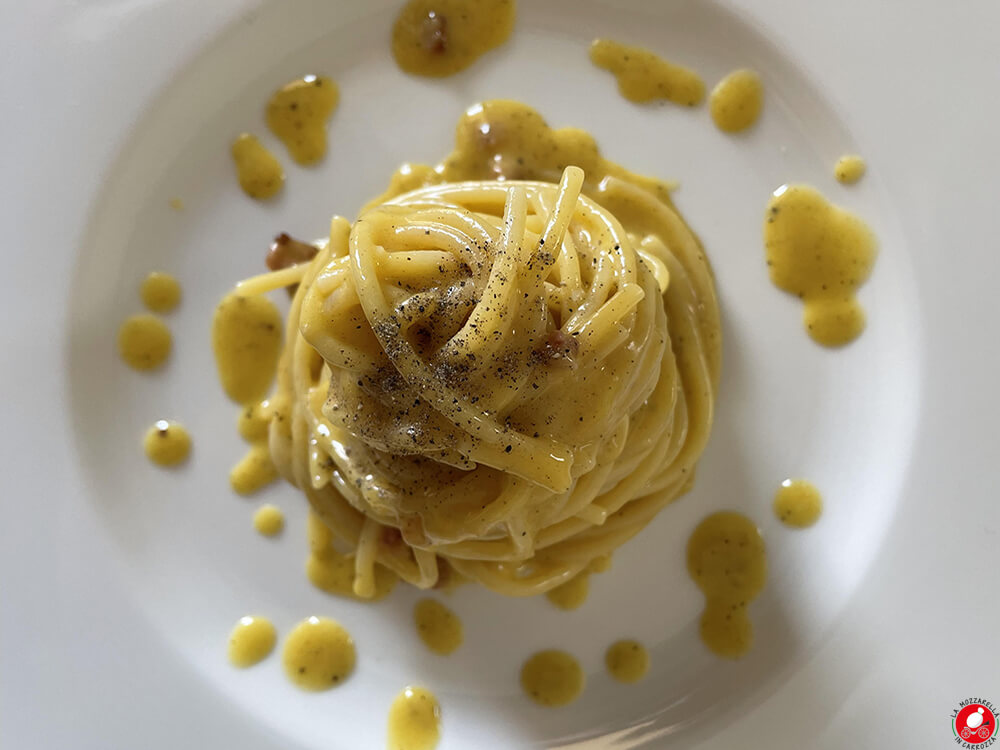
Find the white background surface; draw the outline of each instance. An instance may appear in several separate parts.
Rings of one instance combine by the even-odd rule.
[[[995,200],[1000,151],[994,138],[1000,66],[990,33],[1000,16],[992,4],[751,2],[739,11],[778,51],[760,46],[745,29],[714,37],[727,15],[674,4],[666,11],[709,24],[697,33],[662,32],[712,81],[743,58],[776,77],[756,141],[737,145],[713,132],[703,109],[698,127],[660,112],[633,111],[583,59],[562,72],[601,89],[600,114],[590,117],[585,103],[545,102],[536,82],[503,80],[517,46],[447,88],[413,84],[407,104],[450,112],[408,132],[372,127],[377,112],[351,115],[351,87],[381,82],[378,63],[353,65],[346,50],[330,50],[331,72],[345,87],[329,162],[348,166],[354,137],[385,132],[360,185],[290,168],[285,202],[264,212],[239,200],[224,149],[229,130],[254,117],[269,92],[323,52],[292,21],[254,68],[231,65],[236,86],[220,96],[210,72],[226,80],[226,49],[181,72],[228,25],[228,39],[252,37],[256,4],[245,2],[45,2],[0,10],[4,214],[8,231],[4,285],[4,522],[0,552],[0,743],[16,748],[247,747],[377,747],[400,662],[438,680],[446,714],[443,748],[471,746],[460,733],[500,721],[493,747],[584,732],[600,704],[626,718],[633,704],[662,703],[687,677],[655,672],[637,695],[600,682],[599,651],[616,635],[604,611],[629,612],[629,627],[669,629],[653,659],[675,659],[698,600],[668,553],[711,506],[750,509],[768,536],[773,575],[757,616],[761,646],[748,662],[699,679],[720,703],[672,737],[677,747],[944,747],[953,741],[948,716],[963,697],[1000,698],[992,630],[997,556],[995,342]],[[279,227],[317,234],[331,209],[350,214],[403,158],[436,159],[448,145],[455,114],[476,99],[499,94],[527,99],[553,123],[591,128],[610,157],[634,167],[644,145],[664,136],[648,171],[682,180],[679,204],[704,238],[716,266],[727,317],[727,357],[719,424],[696,493],[670,509],[596,583],[588,615],[558,618],[543,602],[513,604],[551,637],[565,627],[592,674],[582,711],[552,715],[518,701],[516,662],[493,683],[469,675],[491,670],[488,622],[508,609],[471,591],[455,599],[471,637],[461,656],[442,668],[407,645],[409,592],[399,591],[374,621],[363,611],[327,604],[345,622],[355,617],[362,666],[366,644],[391,656],[352,679],[358,728],[335,734],[317,715],[340,708],[284,688],[274,658],[252,675],[230,672],[218,657],[238,608],[272,610],[283,627],[312,612],[300,572],[303,538],[290,494],[277,489],[293,520],[279,548],[248,534],[249,508],[224,492],[224,473],[237,448],[229,408],[211,387],[205,321],[228,281],[255,270],[259,253],[219,257],[201,279],[189,239],[222,238],[235,220],[234,244],[260,246]],[[884,245],[875,275],[862,296],[873,323],[855,350],[821,359],[800,334],[797,307],[765,282],[756,232],[767,191],[786,179],[808,179],[873,222]],[[110,357],[116,322],[137,307],[133,289],[146,269],[170,265],[172,249],[186,286],[175,361],[159,380],[141,381]],[[169,506],[135,449],[137,431],[157,416],[137,408],[155,399],[195,427],[196,462],[177,482],[184,500]],[[832,507],[812,537],[783,535],[767,514],[767,495],[786,457],[825,489]],[[665,598],[650,604],[626,581],[630,557],[663,552]],[[871,172],[855,192],[838,191],[826,171],[839,151],[858,149],[870,160]],[[766,425],[740,498],[724,475],[732,454],[760,423]],[[783,651],[767,635],[780,593],[787,593],[799,637]],[[523,20],[550,18],[549,6],[524,7],[513,44],[529,46],[545,37]],[[179,103],[203,103],[159,133],[148,115]],[[653,44],[661,31],[624,17],[621,35]],[[184,228],[170,227],[164,203],[176,191],[185,199]],[[626,113],[642,138],[616,141],[624,126],[606,112]],[[779,380],[787,357],[806,384]],[[138,227],[164,230],[137,248]],[[471,679],[467,712],[454,708]],[[567,40],[583,21],[566,20]],[[781,409],[799,418],[790,432]]]

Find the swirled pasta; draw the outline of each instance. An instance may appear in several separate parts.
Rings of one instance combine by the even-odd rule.
[[[403,167],[388,194],[369,205],[353,223],[335,216],[328,240],[311,262],[243,283],[247,293],[300,281],[291,306],[270,427],[270,451],[279,471],[306,494],[315,512],[354,553],[356,594],[372,595],[376,563],[423,589],[454,573],[509,595],[544,592],[568,580],[636,534],[663,506],[687,490],[709,434],[719,363],[718,313],[710,269],[698,242],[672,207],[665,185],[633,175],[601,158],[590,136],[578,130],[550,130],[536,113],[522,105],[499,101],[474,108],[459,125],[458,150],[438,168]]]

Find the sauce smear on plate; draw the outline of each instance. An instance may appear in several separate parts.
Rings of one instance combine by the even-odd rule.
[[[868,226],[856,216],[830,203],[814,188],[804,185],[786,185],[776,190],[767,207],[764,234],[767,263],[772,282],[778,287],[799,297],[804,303],[803,321],[810,337],[819,344],[831,347],[844,345],[858,337],[865,327],[865,315],[854,294],[869,276],[876,256],[876,240]]]
[[[266,113],[268,127],[285,145],[294,161],[301,165],[311,165],[321,160],[327,149],[326,123],[336,108],[339,101],[339,90],[335,82],[324,76],[307,75],[286,85],[274,94],[268,103]]]
[[[404,689],[394,700],[390,708],[388,723],[388,750],[432,750],[437,746],[440,735],[440,707],[434,694],[425,688],[412,686]]]
[[[649,51],[639,47],[625,45],[608,39],[596,39],[590,47],[590,59],[596,65],[616,75],[620,92],[628,100],[641,103],[657,100],[667,100],[679,105],[691,107],[701,104],[705,94],[704,82],[697,73],[685,67],[666,61]]]
[[[709,105],[712,118],[717,127],[724,132],[733,133],[740,132],[749,128],[757,121],[763,106],[763,85],[759,76],[752,70],[742,69],[733,72],[724,77],[711,92]]]
[[[822,497],[818,489],[807,481],[799,479],[785,479],[774,496],[773,509],[778,519],[785,525],[796,528],[805,528],[814,524],[822,513]]]
[[[552,649],[536,653],[524,663],[521,673],[521,683],[524,690],[534,701],[544,706],[553,707],[563,706],[575,700],[582,692],[585,682],[584,674],[577,660],[569,654],[563,651]]]
[[[253,199],[264,200],[273,197],[282,189],[285,177],[283,169],[277,158],[254,136],[244,132],[236,138],[231,147],[231,154],[235,164],[239,183],[244,192]]]
[[[392,40],[392,52],[400,68],[409,73],[430,77],[444,77],[465,69],[486,52],[504,43],[512,32],[515,16],[515,0],[410,0],[402,9],[393,27]]]
[[[747,606],[758,594],[765,584],[766,576],[765,546],[758,529],[751,520],[736,512],[724,511],[707,516],[696,528],[689,539],[687,550],[687,568],[693,580],[703,592],[706,601],[700,623],[700,634],[703,641],[714,654],[729,658],[737,658],[749,650],[753,639],[752,625],[747,615]]]

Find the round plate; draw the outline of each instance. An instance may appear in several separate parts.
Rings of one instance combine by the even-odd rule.
[[[398,2],[234,2],[193,24],[194,2],[155,3],[132,13],[111,3],[86,6],[59,20],[52,34],[91,54],[93,67],[72,65],[64,49],[43,70],[67,101],[41,101],[49,116],[29,138],[46,153],[21,152],[28,191],[6,190],[26,207],[15,219],[26,231],[8,280],[8,390],[14,411],[7,434],[9,495],[19,496],[4,531],[6,569],[18,571],[4,608],[6,674],[24,674],[3,687],[20,747],[47,746],[74,735],[73,746],[167,747],[192,738],[248,747],[382,748],[389,702],[409,683],[431,687],[443,706],[442,750],[471,747],[658,747],[745,741],[839,743],[883,735],[881,710],[858,696],[922,639],[974,637],[976,625],[950,621],[911,592],[926,592],[932,571],[943,601],[967,585],[977,608],[994,606],[962,576],[987,574],[993,553],[977,549],[996,531],[981,499],[997,470],[987,463],[992,391],[973,402],[982,371],[998,357],[973,335],[978,289],[999,263],[973,244],[975,215],[957,228],[941,206],[953,196],[923,193],[912,178],[945,180],[945,168],[967,157],[971,143],[936,138],[937,150],[915,157],[921,121],[891,130],[893,102],[907,82],[860,62],[872,35],[845,24],[858,49],[811,36],[807,15],[788,2],[758,3],[752,18],[719,3],[522,2],[512,40],[458,76],[437,81],[409,77],[396,69],[386,42]],[[676,203],[704,243],[716,273],[724,320],[724,363],[715,428],[694,488],[615,554],[612,570],[592,578],[589,600],[575,612],[558,611],[543,598],[510,600],[469,585],[441,597],[465,622],[466,643],[449,658],[429,653],[417,639],[410,612],[421,592],[402,585],[385,601],[369,604],[328,597],[305,581],[305,499],[280,483],[246,501],[230,492],[226,474],[245,448],[234,430],[237,411],[217,386],[207,330],[214,305],[236,280],[259,272],[272,235],[323,236],[333,213],[351,217],[403,161],[437,162],[450,148],[454,124],[469,105],[490,98],[519,98],[553,124],[592,131],[606,156],[636,171],[680,182]],[[764,266],[761,227],[769,193],[786,182],[808,182],[870,223],[881,241],[875,272],[859,294],[870,323],[861,339],[841,351],[819,349],[802,330],[800,303],[771,286]],[[699,519],[718,508],[738,509],[758,522],[768,547],[769,583],[750,611],[757,639],[748,656],[734,663],[713,657],[697,639],[701,596],[684,571],[684,542]],[[733,138],[714,129],[706,107],[636,106],[619,97],[612,77],[589,64],[586,47],[596,34],[640,44],[697,69],[710,85],[736,67],[754,67],[767,86],[765,112],[754,130]],[[283,678],[278,652],[253,670],[233,670],[224,659],[229,628],[248,612],[269,615],[283,634],[309,614],[332,616],[353,632],[359,668],[344,686],[322,694],[302,694]],[[329,154],[318,168],[297,168],[265,130],[263,106],[273,89],[307,72],[331,75],[341,87],[341,103],[329,126]],[[138,284],[151,269],[173,272],[185,287],[182,307],[168,318],[176,348],[162,373],[139,375],[117,361],[114,340],[120,320],[139,309]],[[582,698],[555,711],[533,705],[518,687],[519,666],[534,650],[557,646],[576,654],[588,676]],[[257,204],[239,192],[227,146],[242,131],[256,132],[287,164],[287,188],[273,203]],[[805,532],[783,528],[769,509],[774,490],[787,476],[805,476],[821,488],[827,505],[820,523]],[[159,471],[141,455],[141,432],[159,417],[182,420],[195,438],[193,458],[179,471]],[[651,673],[638,685],[618,685],[603,671],[603,651],[623,636],[638,638],[651,649]],[[949,711],[992,686],[970,678],[928,708],[927,726],[947,742]],[[289,519],[282,536],[268,541],[254,533],[249,517],[262,501],[280,504]],[[854,188],[835,183],[831,164],[845,151],[866,155],[870,173]],[[855,689],[857,721],[831,722],[830,712]],[[936,524],[942,503],[963,510]],[[894,743],[923,718],[893,728]],[[965,671],[984,676],[992,654]]]

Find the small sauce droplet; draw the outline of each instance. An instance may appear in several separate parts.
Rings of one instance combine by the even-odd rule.
[[[181,295],[181,287],[176,278],[166,273],[153,271],[145,278],[140,288],[140,295],[144,304],[149,310],[159,313],[167,313],[176,308],[180,301]]]
[[[841,346],[857,338],[865,328],[865,314],[855,297],[855,292],[869,276],[876,257],[876,243],[873,233],[861,219],[829,202],[814,188],[804,185],[788,185],[777,190],[768,204],[765,215],[764,239],[770,278],[776,286],[799,297],[804,303],[803,320],[810,338],[825,346]]]
[[[189,434],[183,426],[176,422],[165,420],[159,420],[146,431],[143,443],[145,452],[150,461],[161,466],[168,467],[177,465],[185,461],[189,455],[191,447],[191,439]]]
[[[264,536],[271,537],[278,535],[284,528],[284,516],[282,511],[277,507],[273,505],[263,505],[254,513],[253,520],[254,526],[258,533]]]
[[[843,155],[837,162],[834,169],[834,173],[837,180],[843,184],[856,184],[866,172],[866,162],[861,156],[855,155]]]
[[[757,527],[751,520],[736,512],[724,511],[707,516],[694,530],[687,544],[687,570],[705,596],[706,602],[700,621],[700,634],[703,641],[713,653],[726,658],[738,658],[748,651],[753,642],[753,629],[747,614],[747,605],[758,595],[766,581],[766,559],[764,542]]]
[[[121,357],[132,368],[141,371],[153,370],[163,365],[172,350],[172,338],[169,328],[158,318],[149,314],[139,314],[127,318],[120,327],[118,335],[118,346]]]
[[[785,479],[775,494],[773,509],[776,516],[783,524],[795,528],[805,528],[814,524],[822,513],[822,496],[818,489],[807,481],[799,479]]]
[[[184,204],[182,200],[178,197],[174,197],[169,199],[168,204],[172,209],[178,212],[184,210]]]
[[[521,685],[525,692],[536,702],[545,706],[554,707],[566,705],[574,701],[581,694],[585,684],[585,676],[579,664],[574,657],[563,651],[551,649],[536,653],[524,663],[521,672]]]
[[[733,133],[744,131],[752,126],[757,120],[763,107],[763,85],[758,74],[751,70],[742,69],[733,72],[724,77],[711,92],[709,105],[712,118],[717,127],[724,132]]]
[[[456,650],[463,642],[463,630],[461,621],[453,611],[436,600],[427,598],[419,600],[414,608],[414,619],[418,634],[423,642],[431,651],[443,655],[449,654]]]
[[[244,456],[233,468],[230,472],[229,478],[232,489],[239,494],[246,496],[251,495],[278,478],[278,473],[272,459],[266,442],[260,442],[252,445]]]
[[[293,683],[303,689],[313,691],[325,690],[342,684],[352,673],[356,662],[356,653],[352,638],[340,624],[330,619],[313,616],[300,623],[289,633],[283,648],[283,661],[286,674]]]
[[[276,630],[273,624],[266,618],[258,616],[243,616],[233,629],[230,636],[228,654],[230,663],[235,667],[244,668],[257,664],[268,656],[272,651],[276,642]]]
[[[266,297],[259,295],[242,295],[235,291],[225,296],[215,310],[212,327],[212,343],[220,381],[228,396],[235,402],[245,405],[260,401],[266,396],[273,380],[281,351],[282,333],[282,318],[276,306]]]
[[[589,575],[585,572],[581,572],[568,581],[546,592],[547,599],[557,607],[564,610],[573,610],[579,607],[586,601],[589,591]]]
[[[440,736],[440,707],[434,694],[425,688],[411,686],[403,690],[394,700],[390,708],[388,723],[388,750],[432,750],[437,746]]]
[[[275,156],[252,134],[243,133],[232,143],[231,152],[236,168],[239,184],[245,193],[253,199],[264,200],[272,197],[282,190],[285,178],[283,168]]]
[[[597,66],[610,72],[616,76],[620,93],[628,100],[639,103],[660,100],[667,100],[683,106],[693,107],[701,103],[705,94],[704,82],[697,73],[685,67],[666,61],[649,51],[639,47],[625,45],[608,39],[596,39],[590,47],[590,59]]]
[[[270,421],[272,414],[271,406],[269,401],[265,400],[258,403],[249,405],[240,412],[237,423],[238,432],[243,439],[251,443],[267,440]]]
[[[611,645],[605,653],[605,663],[608,671],[614,679],[624,683],[634,683],[643,678],[649,669],[649,654],[645,647],[635,640],[627,639],[618,641]]]
[[[327,147],[326,124],[339,103],[339,91],[336,83],[326,76],[307,75],[284,86],[272,96],[267,106],[266,115],[269,129],[284,143],[294,161],[302,165],[315,164],[324,157]]]
[[[444,77],[465,69],[486,52],[503,44],[510,36],[515,20],[516,4],[514,0],[409,0],[400,12],[393,27],[392,52],[399,67],[406,72],[429,77]]]

